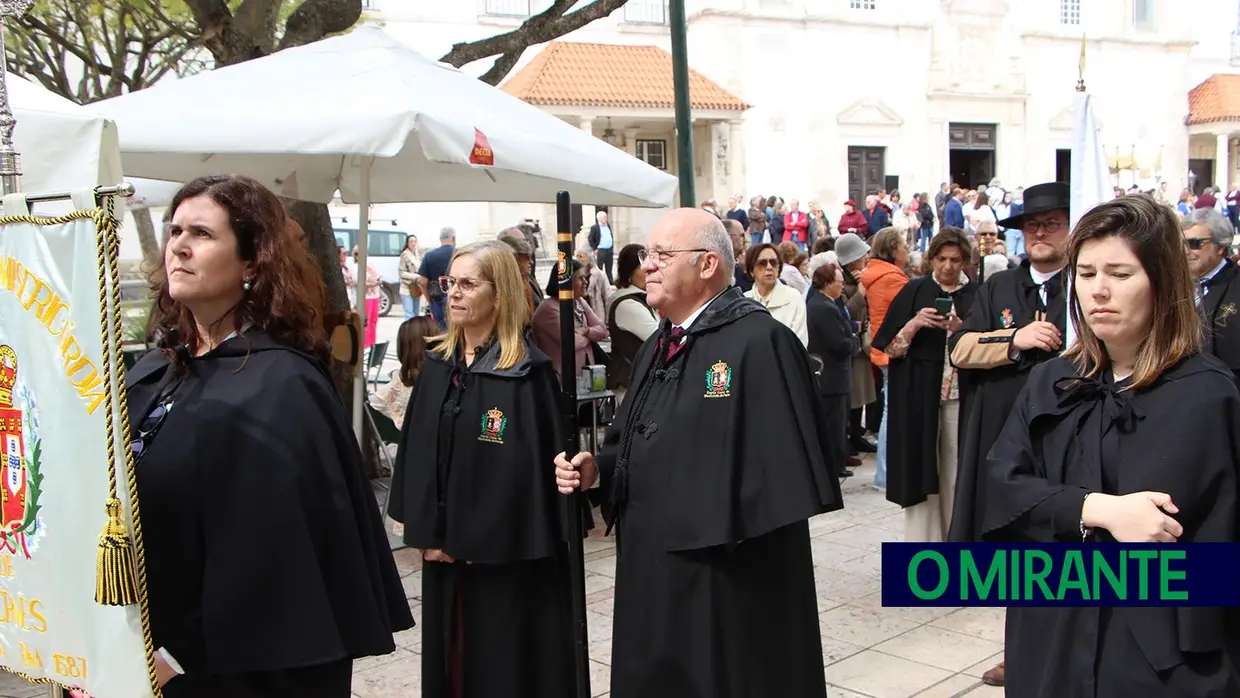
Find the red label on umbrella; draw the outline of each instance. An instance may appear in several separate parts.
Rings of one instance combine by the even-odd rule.
[[[471,164],[489,166],[494,166],[494,154],[487,138],[479,129],[475,128],[475,142],[469,159]]]

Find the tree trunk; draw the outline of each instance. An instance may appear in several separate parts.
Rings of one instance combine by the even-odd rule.
[[[285,199],[285,203],[289,216],[301,226],[306,235],[306,242],[318,266],[328,294],[329,311],[333,314],[350,311],[339,259],[338,245],[333,232],[328,207],[322,204]],[[333,361],[331,372],[335,386],[345,405],[346,411],[352,420],[354,368],[345,363]],[[364,436],[361,443],[366,473],[371,479],[387,475],[380,472],[377,448],[381,447],[378,436],[367,419],[364,423]]]
[[[161,259],[161,247],[160,242],[156,237],[154,220],[149,208],[131,210],[137,231],[143,260],[142,271],[144,275],[149,273],[159,266]]]

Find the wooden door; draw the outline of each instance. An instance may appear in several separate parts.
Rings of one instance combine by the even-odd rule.
[[[883,188],[885,169],[885,147],[848,146],[848,168],[849,183],[848,192],[849,198],[856,202],[858,209],[863,208],[865,196]]]

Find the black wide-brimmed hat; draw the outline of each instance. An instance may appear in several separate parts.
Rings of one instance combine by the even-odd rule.
[[[1068,211],[1070,207],[1070,188],[1067,183],[1057,182],[1050,182],[1036,185],[1026,188],[1024,194],[1024,209],[1022,213],[996,222],[999,227],[1019,230],[1023,228],[1026,218],[1033,215],[1050,211],[1059,210]]]

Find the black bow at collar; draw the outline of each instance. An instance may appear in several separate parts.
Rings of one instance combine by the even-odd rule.
[[[1131,403],[1128,391],[1118,388],[1115,384],[1091,377],[1072,376],[1058,379],[1053,385],[1060,411],[1066,412],[1079,405],[1102,408],[1104,430],[1113,425],[1118,426],[1122,433],[1129,433],[1143,416]]]

